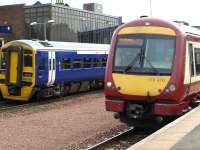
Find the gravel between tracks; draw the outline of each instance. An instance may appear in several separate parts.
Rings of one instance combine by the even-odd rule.
[[[92,92],[87,94],[82,94],[78,96],[65,97],[66,100],[55,102],[37,106],[22,109],[22,110],[7,112],[0,114],[0,127],[1,131],[0,136],[0,149],[5,150],[53,150],[76,149],[80,149],[80,147],[84,147],[90,143],[92,144],[106,136],[112,133],[120,130],[127,127],[120,123],[112,117],[112,113],[105,111],[104,101],[104,97],[102,92]]]

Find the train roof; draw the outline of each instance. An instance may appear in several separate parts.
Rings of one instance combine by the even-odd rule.
[[[178,33],[181,34],[179,33],[187,35],[189,34],[190,35],[195,35],[200,36],[200,30],[194,27],[187,25],[184,24],[184,22],[182,22],[174,21],[176,22],[164,20],[162,19],[147,17],[144,18],[142,18],[135,20],[134,20],[123,25],[122,26],[122,27],[131,26],[142,26],[146,25],[147,21],[149,24],[149,26],[158,26],[169,27],[173,29]],[[119,27],[118,29],[120,29]]]
[[[108,45],[110,44],[97,44],[83,43],[69,42],[65,42],[49,41],[31,40],[15,40],[17,41],[13,41],[6,43],[9,44],[15,44],[13,45],[23,44],[27,45],[32,48],[36,51],[41,50],[53,50],[58,51],[56,50],[69,51],[106,51],[108,52],[110,46]]]

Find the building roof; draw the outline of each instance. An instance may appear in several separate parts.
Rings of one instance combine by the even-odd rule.
[[[40,6],[37,2],[37,5],[31,5],[23,7],[25,8],[31,8],[36,7],[34,8],[41,7],[45,7],[49,6],[53,7],[51,6],[58,7],[68,9],[80,11],[94,14],[99,15],[106,16],[114,18],[118,19],[116,18],[121,18],[121,16],[116,16],[108,15],[103,13],[93,12],[95,11],[90,11],[82,9],[75,8],[71,7],[68,5],[69,6],[65,5],[56,4],[48,3],[44,4],[40,3]]]

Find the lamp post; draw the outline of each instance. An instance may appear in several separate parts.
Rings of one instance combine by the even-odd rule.
[[[150,17],[152,17],[152,0],[150,0]]]
[[[54,23],[56,21],[52,20],[49,20],[45,23],[31,22],[30,25],[32,26],[37,25],[41,25],[39,24],[43,25],[44,29],[44,39],[46,42],[47,38],[46,32],[47,34],[46,30],[47,26],[46,28],[47,24]]]

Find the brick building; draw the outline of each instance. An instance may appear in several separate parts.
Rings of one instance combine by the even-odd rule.
[[[7,25],[12,27],[12,33],[7,34],[3,33],[0,33],[0,38],[4,38],[5,41],[8,41],[17,39],[21,39],[26,37],[25,25],[24,18],[24,8],[25,4],[20,4],[16,5],[10,5],[0,6],[0,26],[7,26]]]

